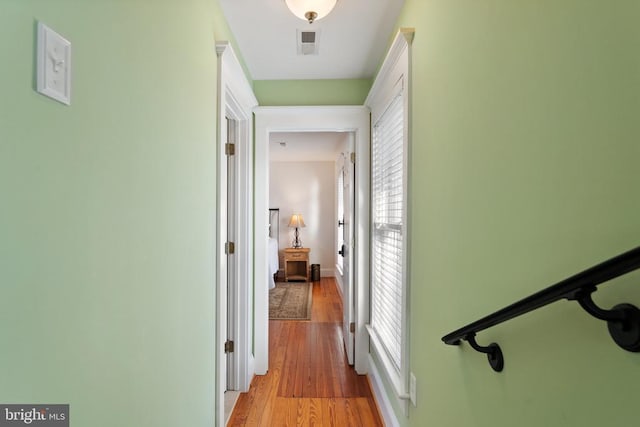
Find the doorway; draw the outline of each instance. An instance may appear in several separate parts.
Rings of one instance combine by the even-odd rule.
[[[269,141],[271,133],[278,132],[348,132],[353,134],[355,150],[364,160],[369,158],[370,129],[369,110],[364,106],[340,106],[338,107],[259,107],[255,109],[255,215],[255,324],[255,374],[265,375],[269,365],[268,342],[268,231],[270,154],[269,149]],[[357,373],[363,374],[367,372],[368,338],[365,328],[369,316],[368,301],[368,285],[369,209],[369,169],[368,160],[356,164],[355,173],[357,186],[355,190],[354,251],[353,271],[354,283],[353,311],[354,366]]]
[[[293,214],[300,215],[304,223],[298,234],[298,244],[303,250],[308,262],[290,264],[301,268],[302,277],[306,280],[313,276],[309,269],[324,277],[335,277],[337,261],[344,259],[337,254],[336,241],[340,236],[337,229],[338,218],[336,210],[337,166],[353,137],[352,132],[271,132],[269,146],[270,171],[269,176],[269,205],[271,209],[277,208],[280,216],[276,237],[279,244],[280,277],[289,277],[293,271],[289,271],[289,276],[284,275],[285,250],[294,247],[295,230],[289,226]],[[274,232],[273,220],[271,226]],[[293,254],[289,251],[289,258]],[[303,273],[305,267],[307,272]]]
[[[225,393],[229,391],[247,391],[253,375],[253,291],[252,287],[253,267],[253,203],[252,192],[253,136],[252,109],[257,103],[236,57],[228,42],[220,42],[215,45],[218,56],[218,99],[216,125],[218,132],[216,140],[217,176],[216,204],[218,208],[216,226],[216,305],[215,370],[216,396],[215,409],[217,426],[225,425],[225,416],[230,413],[233,402],[226,402],[237,393]]]

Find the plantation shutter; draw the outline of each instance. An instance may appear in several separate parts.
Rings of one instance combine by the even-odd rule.
[[[372,159],[372,300],[371,325],[398,372],[401,368],[403,327],[402,314],[403,301],[404,219],[404,105],[401,91],[392,100],[373,128]]]

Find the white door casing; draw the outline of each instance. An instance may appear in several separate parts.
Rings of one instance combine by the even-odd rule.
[[[268,367],[268,263],[269,153],[269,133],[274,132],[353,132],[355,141],[355,150],[361,159],[369,159],[370,147],[370,113],[368,108],[363,106],[315,106],[309,107],[292,106],[288,107],[258,107],[254,109],[255,117],[255,197],[254,201],[255,211],[254,219],[255,241],[255,373],[261,375],[266,374]],[[354,367],[359,374],[367,373],[369,339],[364,327],[369,320],[368,282],[369,278],[368,252],[369,248],[369,161],[361,161],[356,164],[356,215],[353,232],[355,237],[353,270],[355,295],[353,299],[355,303],[354,317],[355,327]]]
[[[253,294],[252,282],[253,272],[252,252],[253,230],[252,214],[253,210],[253,177],[252,173],[253,157],[252,110],[257,104],[255,97],[229,42],[218,42],[215,47],[218,58],[218,96],[216,125],[217,189],[216,256],[215,260],[216,272],[216,332],[215,343],[216,365],[215,369],[216,399],[215,404],[216,426],[224,426],[224,394],[228,380],[231,387],[240,391],[248,391],[254,370],[254,358],[252,348],[253,324],[252,320]],[[225,154],[225,145],[227,141],[227,116],[235,123],[235,154],[232,161],[234,172],[232,182],[227,182],[227,158]],[[235,261],[229,265],[234,271],[228,271],[225,247],[228,233],[235,238]],[[227,357],[224,351],[224,346],[228,333],[232,335],[235,343],[235,351],[229,357],[232,361],[227,371]],[[227,220],[227,202],[232,203],[233,222]],[[236,285],[229,289],[234,295],[227,295],[227,277],[232,278]],[[235,197],[227,201],[227,185],[232,186]],[[227,318],[230,313],[233,323],[228,326]],[[228,230],[230,224],[233,228]]]
[[[238,282],[235,250],[230,250],[237,240],[237,223],[236,218],[237,196],[236,155],[231,151],[225,149],[226,160],[226,236],[221,239],[230,243],[229,248],[225,247],[227,280],[226,281],[227,310],[226,341],[233,342],[237,341],[237,320],[238,316],[237,309],[240,308],[237,300],[238,296]],[[237,390],[239,384],[238,359],[238,353],[234,351],[226,353],[226,385],[225,390]],[[238,122],[227,116],[225,125],[227,129],[226,139],[227,145],[236,143]]]

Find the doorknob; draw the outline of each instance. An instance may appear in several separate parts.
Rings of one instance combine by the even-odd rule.
[[[345,246],[344,243],[341,247],[341,248],[338,252],[338,254],[342,256],[343,257],[345,257]]]

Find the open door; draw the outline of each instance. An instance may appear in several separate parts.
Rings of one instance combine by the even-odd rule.
[[[342,230],[342,243],[339,255],[343,257],[342,265],[343,269],[343,338],[349,365],[354,365],[355,329],[355,292],[354,269],[354,251],[355,195],[355,151],[354,134],[349,134],[342,170],[342,183],[343,187],[342,196],[343,217],[339,225]]]

